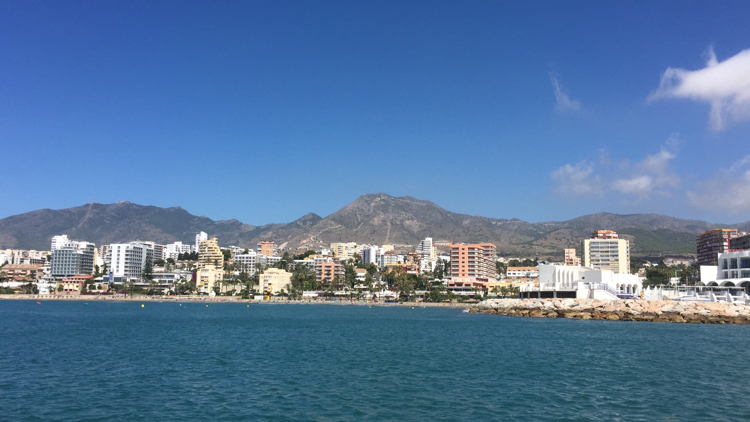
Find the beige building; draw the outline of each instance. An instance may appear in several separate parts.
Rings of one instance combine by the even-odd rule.
[[[58,282],[56,288],[56,293],[63,295],[79,295],[84,284],[93,277],[89,275],[78,275],[67,277]]]
[[[224,279],[223,263],[224,257],[220,249],[216,238],[209,239],[200,241],[199,246],[198,270],[196,274],[196,288],[199,293],[209,293],[213,291],[215,286]]]
[[[348,258],[353,256],[358,253],[357,243],[353,242],[347,243],[333,243],[330,245],[332,253],[337,257],[342,258]]]
[[[600,230],[592,233],[592,237],[583,241],[584,265],[586,267],[602,270],[610,270],[615,273],[624,274],[629,274],[630,266],[629,243],[627,240],[619,239],[617,233],[609,230]]]
[[[273,268],[269,268],[263,272],[259,277],[259,291],[264,295],[272,295],[280,292],[282,289],[288,292],[288,286],[291,282],[291,273],[281,269]]]
[[[564,249],[564,262],[565,266],[581,266],[581,258],[577,257],[575,248],[571,248],[569,249]]]

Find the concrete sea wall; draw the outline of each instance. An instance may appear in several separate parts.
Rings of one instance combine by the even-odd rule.
[[[470,308],[469,312],[529,317],[565,318],[609,320],[620,321],[635,321],[724,324],[750,324],[750,306],[720,302],[702,302],[657,300],[653,301],[643,300],[603,300],[581,299],[487,299]]]

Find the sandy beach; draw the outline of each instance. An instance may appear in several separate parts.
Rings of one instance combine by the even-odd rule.
[[[211,303],[242,303],[263,305],[274,304],[305,305],[313,304],[338,305],[381,306],[410,307],[435,307],[468,308],[477,304],[461,303],[406,302],[400,303],[392,303],[350,300],[265,300],[261,301],[250,299],[242,299],[238,297],[232,297],[218,296],[214,297],[204,296],[154,296],[138,295],[134,296],[126,295],[35,295],[16,294],[12,295],[0,295],[0,300],[23,300],[43,302],[48,301],[75,301],[92,302],[96,301],[105,302],[125,301],[144,302],[175,302],[188,303],[192,302]]]

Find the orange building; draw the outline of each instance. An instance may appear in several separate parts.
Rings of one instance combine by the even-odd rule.
[[[315,268],[316,280],[323,285],[327,285],[333,281],[335,277],[339,277],[339,284],[343,285],[344,279],[344,267],[340,264],[333,262],[317,262]]]
[[[276,256],[276,252],[275,243],[272,241],[260,241],[257,245],[257,253],[267,256]]]
[[[496,245],[489,243],[478,244],[452,243],[450,245],[451,256],[450,267],[451,269],[450,274],[453,281],[463,281],[467,282],[471,281],[490,282],[496,281]]]

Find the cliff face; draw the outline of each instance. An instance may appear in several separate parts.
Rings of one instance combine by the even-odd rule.
[[[656,214],[623,215],[600,213],[560,222],[529,223],[518,219],[499,219],[453,213],[431,202],[406,196],[396,197],[381,193],[363,195],[326,218],[310,213],[291,223],[254,226],[235,220],[214,221],[208,218],[195,216],[180,207],[164,208],[123,202],[112,204],[93,203],[73,208],[58,210],[44,209],[0,219],[0,248],[48,249],[51,236],[67,233],[71,238],[92,241],[98,245],[136,240],[149,240],[161,243],[180,241],[193,243],[196,232],[203,231],[219,239],[220,244],[253,247],[260,240],[273,240],[284,249],[299,250],[318,247],[338,241],[353,241],[358,243],[412,245],[429,236],[438,242],[491,242],[497,245],[500,254],[526,256],[561,256],[563,247],[577,247],[594,229],[615,229],[631,242],[633,255],[695,253],[695,235],[708,229],[722,227],[750,228],[750,222],[731,225],[718,225],[696,220],[684,220]]]

